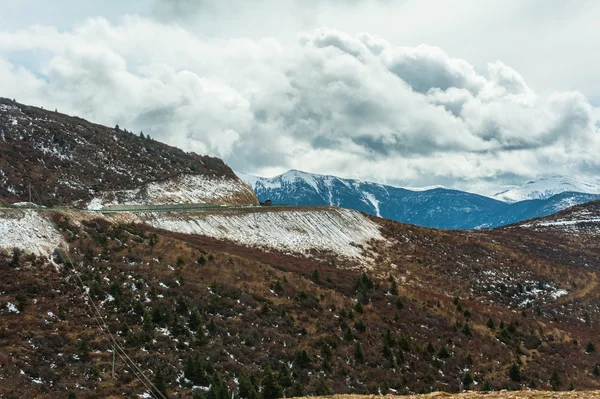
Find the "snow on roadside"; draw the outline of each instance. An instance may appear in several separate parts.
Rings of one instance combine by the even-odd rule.
[[[27,252],[31,252],[39,255],[51,253],[54,249],[64,243],[63,239],[55,227],[52,221],[47,218],[45,214],[34,210],[4,210],[0,212],[0,248],[7,249],[11,249],[15,247],[19,247]]]
[[[97,210],[116,205],[154,205],[177,204],[223,204],[238,203],[234,199],[240,197],[255,198],[251,188],[240,180],[225,177],[213,178],[201,175],[183,175],[167,181],[150,183],[146,187],[133,190],[110,191],[103,193],[101,197],[92,199],[89,203],[87,208],[91,210]]]
[[[195,213],[182,212],[142,213],[137,214],[143,221],[155,227],[181,233],[205,235],[220,239],[228,239],[241,244],[297,253],[307,254],[312,250],[332,251],[338,254],[352,258],[361,258],[361,251],[355,244],[365,244],[370,240],[384,240],[379,230],[379,226],[358,212],[346,209],[334,208],[314,210],[280,210],[259,212]]]

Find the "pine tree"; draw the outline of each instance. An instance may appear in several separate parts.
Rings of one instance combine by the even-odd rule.
[[[598,364],[596,364],[593,369],[592,374],[596,377],[600,377],[600,365]]]
[[[588,353],[591,353],[596,351],[595,345],[590,341],[586,346],[586,350],[584,350]]]
[[[197,310],[193,310],[190,314],[187,322],[188,326],[191,331],[198,331],[198,327],[200,326],[201,322],[200,316]]]
[[[432,353],[436,352],[435,351],[435,349],[432,343],[430,342],[429,342],[426,348],[427,352]]]
[[[165,397],[168,398],[166,379],[163,372],[162,368],[158,368],[156,373],[153,379],[153,383],[157,391]]]
[[[215,372],[212,377],[212,378],[209,390],[206,395],[206,399],[229,399],[229,394],[227,386],[219,374],[219,373]]]
[[[295,352],[294,364],[295,366],[301,369],[308,369],[312,367],[312,362],[306,350],[299,350]]]
[[[311,279],[314,283],[318,283],[319,281],[319,275],[318,270],[314,269],[311,275]]]
[[[489,318],[488,319],[486,324],[487,326],[490,330],[494,330],[495,328],[495,324],[492,318],[491,317]]]
[[[398,287],[396,280],[393,278],[391,281],[390,294],[393,295],[397,295],[399,294]]]
[[[268,365],[263,372],[262,384],[262,399],[277,399],[282,397],[283,395],[282,387],[279,384],[276,378],[275,374]]]
[[[325,379],[320,375],[317,380],[315,384],[315,395],[320,396],[326,396],[331,395],[331,391]]]
[[[554,370],[552,375],[550,379],[550,383],[553,390],[556,392],[561,384],[561,380],[557,370]]]
[[[439,351],[438,354],[438,358],[443,359],[451,357],[449,352],[445,346],[442,346]]]
[[[355,346],[354,354],[354,358],[357,363],[363,363],[365,359],[364,356],[360,342],[357,342]]]
[[[240,399],[259,399],[260,397],[256,388],[249,376],[244,370],[239,377],[239,382],[238,395]]]
[[[467,372],[464,377],[463,380],[463,385],[465,390],[469,390],[467,389],[472,385],[474,381],[472,375],[471,376],[470,372]]]
[[[201,358],[199,354],[193,354],[188,357],[184,364],[184,368],[183,370],[185,378],[191,381],[195,385],[199,385],[204,386],[208,385],[211,381],[210,377],[214,370],[211,363],[205,359]]]
[[[462,330],[463,334],[464,334],[468,337],[471,337],[472,335],[471,327],[470,326],[468,322],[463,326]]]
[[[295,397],[302,397],[306,396],[306,392],[304,386],[301,381],[297,380],[293,383],[290,393],[290,396]]]
[[[520,367],[516,364],[512,364],[510,368],[509,369],[509,378],[513,381],[520,381],[521,377],[521,372]]]

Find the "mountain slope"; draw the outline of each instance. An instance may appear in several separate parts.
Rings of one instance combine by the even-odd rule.
[[[307,173],[293,170],[273,178],[263,178],[241,173],[237,173],[240,178],[252,186],[258,198],[262,200],[269,199],[276,203],[310,206],[335,205],[402,222],[428,227],[451,229],[467,229],[499,226],[531,218],[547,215],[576,204],[596,199],[600,199],[600,195],[573,193],[565,193],[542,200],[531,200],[510,204],[482,196],[461,191],[438,188],[415,191],[375,183]]]
[[[22,397],[64,397],[71,390],[81,397],[135,395],[153,395],[130,371],[123,359],[117,359],[116,376],[112,377],[112,341],[106,338],[83,301],[93,302],[123,351],[171,397],[190,397],[222,378],[228,390],[239,391],[246,372],[261,390],[274,378],[286,396],[323,393],[327,389],[337,393],[406,393],[462,390],[467,372],[474,381],[471,390],[487,386],[494,389],[550,388],[550,378],[555,371],[561,380],[555,383],[556,389],[566,389],[571,382],[580,390],[600,387],[593,370],[600,364],[600,352],[588,351],[588,344],[599,345],[595,323],[600,315],[600,248],[581,239],[581,230],[538,230],[534,222],[485,231],[442,231],[407,225],[338,208],[265,208],[107,214],[77,211],[1,210],[0,224],[28,223],[22,215],[36,215],[55,227],[46,242],[52,244],[57,233],[73,264],[65,262],[66,256],[55,252],[51,261],[42,253],[0,251],[0,397],[15,393]],[[588,204],[576,212],[542,220],[568,220],[596,215]],[[520,376],[511,378],[509,371],[516,363]],[[16,238],[7,246],[27,246]],[[81,294],[76,276],[86,285]]]
[[[121,129],[114,129],[90,123],[82,119],[16,103],[0,98],[0,201],[11,203],[29,200],[29,185],[31,185],[34,199],[42,205],[72,205],[87,206],[93,199],[96,207],[106,203],[182,203],[257,204],[256,198],[247,185],[241,182],[230,169],[220,159],[188,153],[145,137],[139,136]],[[213,196],[207,189],[216,185],[223,187],[219,196]]]

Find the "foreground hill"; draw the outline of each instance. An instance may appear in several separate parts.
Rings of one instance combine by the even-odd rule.
[[[241,173],[237,173],[240,178],[252,186],[258,198],[262,200],[270,199],[276,203],[307,206],[335,205],[398,221],[432,228],[459,229],[490,228],[548,215],[573,205],[600,199],[600,195],[574,192],[565,192],[542,199],[528,200],[510,204],[499,200],[461,191],[442,188],[423,189],[416,191],[363,181],[313,174],[293,170],[272,178],[263,178]]]
[[[146,204],[203,203],[239,205],[256,204],[257,200],[249,187],[238,179],[232,171],[220,159],[188,153],[155,141],[148,137],[134,134],[123,129],[109,128],[91,123],[79,118],[24,105],[0,98],[0,201],[7,203],[28,201],[30,196],[29,186],[32,187],[33,200],[41,205],[86,206],[97,208],[118,204]]]
[[[442,391],[520,389],[600,389],[600,354],[596,322],[600,319],[600,234],[598,205],[593,203],[555,216],[495,230],[448,232],[412,226],[335,208],[271,208],[170,212],[110,213],[67,211],[0,210],[0,233],[0,247],[0,334],[0,396],[12,397],[101,397],[119,396],[172,397],[228,397],[227,390],[245,399],[334,393],[397,394]],[[115,375],[112,371],[113,346],[117,348]]]

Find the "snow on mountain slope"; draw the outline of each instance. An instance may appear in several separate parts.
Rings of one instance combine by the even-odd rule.
[[[546,199],[554,195],[566,192],[573,192],[593,194],[600,194],[600,179],[594,179],[574,178],[563,176],[554,176],[552,177],[546,177],[531,181],[519,186],[515,186],[496,193],[490,197],[509,203],[532,199]]]
[[[40,255],[48,255],[57,247],[64,243],[62,237],[55,227],[52,221],[48,219],[44,213],[31,210],[0,210],[0,249],[9,250],[15,247],[22,249],[26,252],[30,252]]]
[[[384,240],[377,224],[358,212],[346,209],[331,208],[327,209],[264,209],[232,210],[213,212],[172,212],[138,213],[132,216],[143,222],[158,228],[182,233],[204,235],[220,239],[227,239],[244,245],[260,247],[294,253],[310,254],[313,250],[322,251],[330,251],[346,257],[361,259],[361,250],[356,245],[365,245],[371,240]]]
[[[225,205],[236,205],[242,203],[249,205],[256,204],[256,200],[251,188],[241,180],[227,177],[211,177],[200,175],[185,175],[161,182],[153,182],[140,189],[103,192],[101,196],[93,199],[88,204],[88,209],[95,210],[122,205],[147,205],[170,204],[202,204]]]

